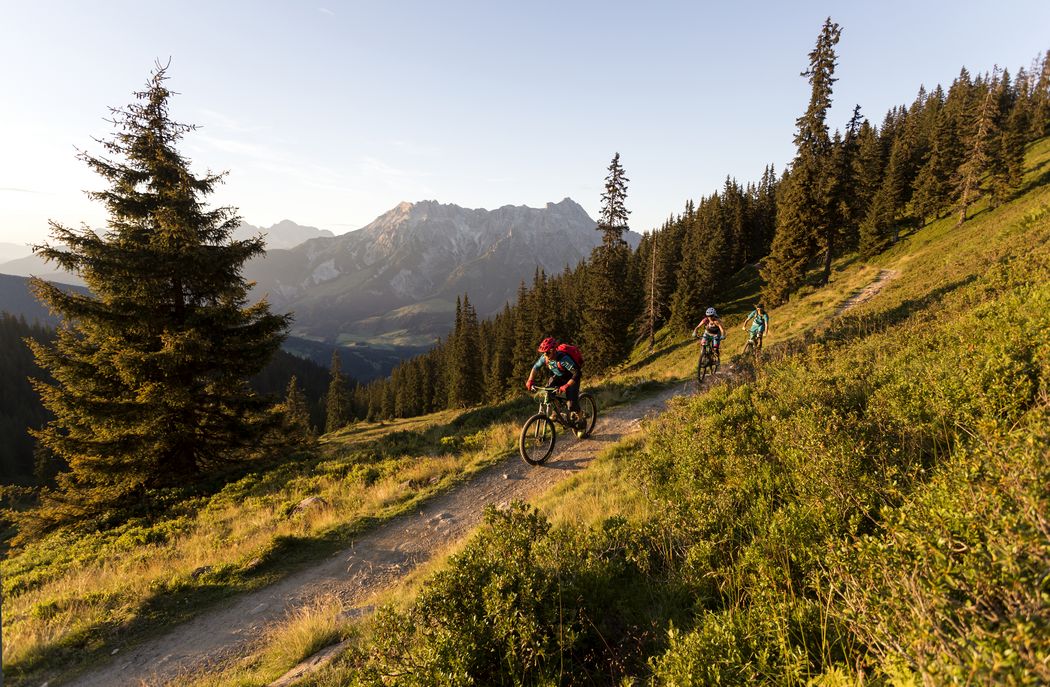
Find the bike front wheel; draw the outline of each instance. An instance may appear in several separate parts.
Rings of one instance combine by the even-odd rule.
[[[700,356],[697,369],[697,379],[698,383],[702,384],[711,366],[711,361],[710,354],[705,350]]]
[[[550,418],[542,414],[538,414],[529,418],[523,425],[519,439],[519,452],[524,461],[531,465],[539,465],[544,463],[553,452],[556,439],[555,424]]]
[[[598,411],[596,402],[593,397],[588,393],[582,393],[579,398],[580,412],[581,417],[585,420],[585,426],[582,434],[579,438],[585,438],[589,437],[595,427]]]

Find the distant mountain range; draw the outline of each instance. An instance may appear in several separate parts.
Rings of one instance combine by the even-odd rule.
[[[243,222],[233,233],[233,237],[239,240],[253,237],[261,233],[264,235],[267,250],[292,248],[310,239],[321,237],[334,237],[332,231],[319,229],[314,227],[298,225],[290,220],[285,219],[267,228],[257,227]]]
[[[292,249],[270,251],[246,265],[245,276],[256,282],[255,293],[267,295],[275,310],[294,313],[293,333],[304,338],[347,345],[428,345],[452,328],[456,298],[466,292],[481,317],[493,314],[515,299],[520,281],[530,284],[538,267],[553,275],[584,260],[602,240],[594,222],[580,205],[568,198],[541,208],[505,206],[495,210],[472,209],[431,201],[400,204],[362,229],[331,238],[314,238]],[[641,236],[631,233],[626,238],[635,247]]]
[[[472,209],[431,201],[400,204],[362,229],[340,235],[285,220],[265,230],[243,223],[234,234],[239,239],[265,232],[271,249],[245,266],[244,276],[255,283],[254,296],[267,296],[275,312],[291,312],[295,316],[288,348],[321,361],[333,345],[343,348],[378,375],[386,373],[397,359],[423,350],[452,328],[456,298],[466,292],[481,317],[490,316],[515,299],[520,282],[531,283],[537,267],[553,275],[586,259],[601,239],[594,220],[575,202],[568,198],[541,208],[508,205],[494,210]],[[0,264],[0,273],[21,276],[35,275],[59,283],[83,286],[82,280],[32,256]],[[23,283],[0,282],[10,304],[8,311],[25,312],[30,319],[45,318],[42,309],[32,309]],[[629,232],[625,238],[635,248],[641,236]],[[360,368],[359,378],[370,377]]]
[[[38,276],[49,281],[83,286],[84,282],[76,275],[66,272],[34,255],[28,247],[20,244],[0,243],[0,274],[20,276]],[[300,225],[286,219],[268,228],[257,227],[243,222],[233,231],[233,238],[241,240],[263,234],[266,242],[267,249],[284,249],[293,247],[313,238],[335,236],[331,231]]]

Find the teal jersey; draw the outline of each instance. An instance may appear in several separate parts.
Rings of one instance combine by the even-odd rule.
[[[754,310],[745,318],[745,325],[748,321],[752,321],[750,331],[755,332],[763,332],[768,328],[769,318],[768,313],[759,314]]]
[[[567,354],[562,353],[552,360],[548,360],[542,353],[532,368],[537,371],[546,367],[550,373],[556,376],[576,376],[578,369],[572,358]]]

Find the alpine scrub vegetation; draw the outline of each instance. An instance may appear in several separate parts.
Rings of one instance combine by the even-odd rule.
[[[651,507],[592,524],[563,519],[556,526],[541,512],[523,505],[489,513],[484,529],[425,585],[416,602],[404,609],[384,608],[337,663],[304,685],[739,684],[1044,684],[1050,677],[1050,590],[1046,574],[1050,551],[1050,334],[1042,324],[1050,304],[1050,192],[1043,169],[1050,158],[1050,139],[1032,149],[1023,195],[956,228],[950,216],[899,242],[880,262],[900,272],[878,297],[778,350],[750,377],[680,401],[649,426],[646,437],[615,451],[615,472],[632,477]]]

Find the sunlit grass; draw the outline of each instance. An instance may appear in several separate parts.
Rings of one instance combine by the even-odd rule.
[[[4,664],[17,671],[22,664],[38,670],[44,662],[54,667],[55,650],[70,658],[68,665],[74,665],[92,652],[103,656],[127,640],[110,632],[123,626],[141,627],[144,604],[159,596],[186,597],[190,604],[168,613],[171,620],[186,617],[211,598],[264,585],[288,568],[269,553],[283,541],[319,542],[322,552],[340,544],[348,526],[394,516],[414,502],[446,488],[513,451],[517,425],[503,421],[451,441],[432,440],[429,454],[397,456],[362,465],[359,450],[395,433],[443,426],[460,413],[445,412],[440,417],[346,430],[342,441],[328,436],[312,466],[271,487],[255,485],[251,476],[199,504],[192,514],[79,538],[58,534],[31,545],[5,562]],[[295,514],[294,506],[308,497],[320,497],[322,504]],[[64,555],[45,560],[52,549]],[[102,639],[104,634],[114,637],[112,645]],[[194,589],[202,596],[186,595]]]
[[[547,493],[536,498],[534,503],[550,520],[555,526],[588,527],[611,517],[620,517],[634,521],[646,520],[651,514],[651,501],[641,488],[642,483],[630,457],[644,445],[644,438],[640,435],[635,435],[605,450],[589,465],[588,469],[558,484]]]

